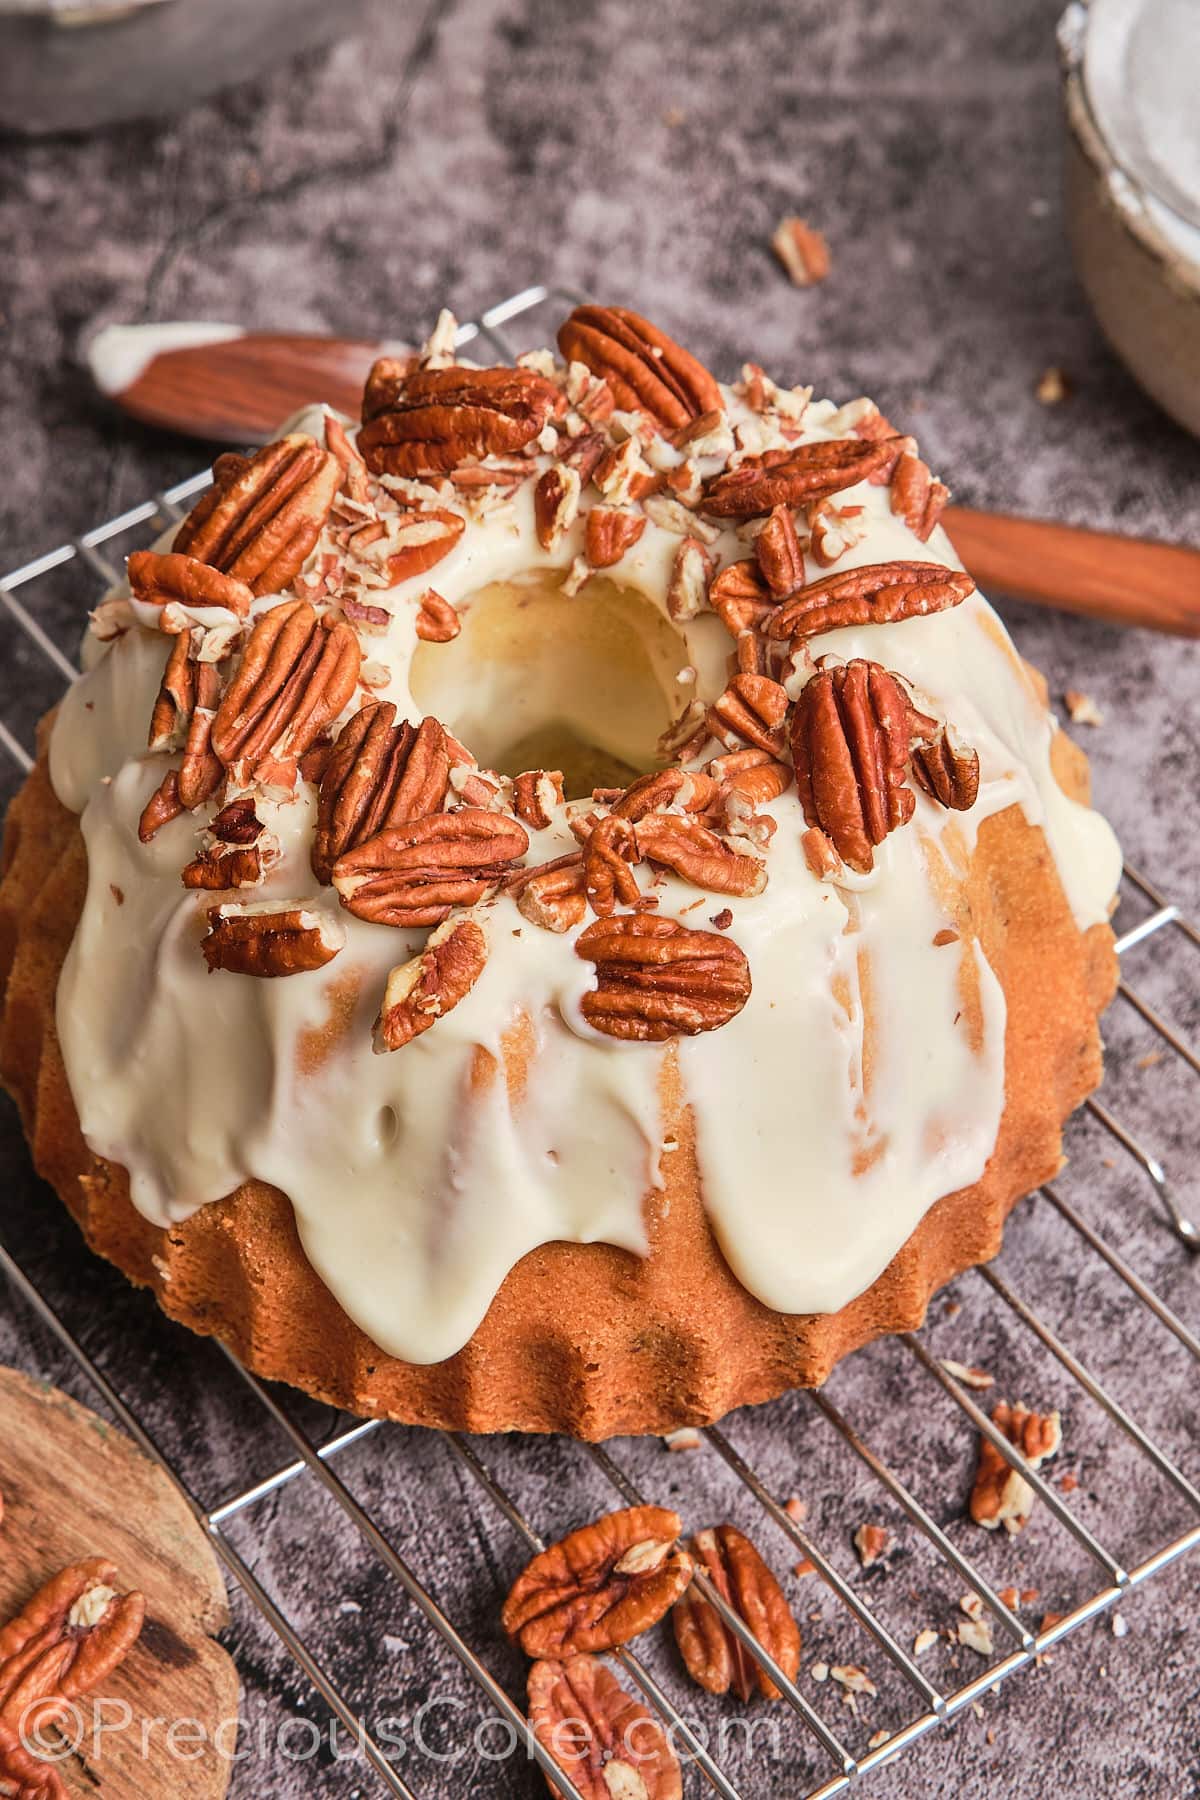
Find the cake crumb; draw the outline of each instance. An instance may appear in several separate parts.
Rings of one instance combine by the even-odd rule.
[[[663,123],[669,128],[674,129],[686,122],[687,114],[684,108],[673,105],[665,109],[663,116]]]
[[[1067,376],[1061,367],[1052,364],[1044,370],[1035,387],[1035,396],[1042,405],[1051,406],[1059,404],[1068,398],[1071,390]]]
[[[827,243],[823,235],[800,217],[792,215],[781,219],[771,240],[775,254],[795,287],[806,287],[827,279],[831,265]]]
[[[1102,725],[1104,716],[1093,698],[1083,690],[1066,689],[1062,695],[1071,723],[1095,727]]]
[[[794,1565],[793,1572],[797,1578],[803,1579],[814,1572],[815,1566],[811,1559],[806,1557]]]
[[[1062,1476],[1059,1483],[1061,1491],[1069,1493],[1074,1491],[1079,1487],[1078,1477],[1071,1471],[1067,1471]]]
[[[804,1523],[807,1517],[808,1510],[806,1502],[796,1495],[791,1495],[785,1503],[784,1510],[790,1520],[795,1524],[800,1525]]]

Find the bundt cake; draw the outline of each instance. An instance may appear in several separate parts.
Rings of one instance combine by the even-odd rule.
[[[939,1284],[996,1251],[1012,1204],[1058,1167],[1061,1125],[1101,1073],[1097,1017],[1114,988],[1115,837],[1088,804],[1086,768],[937,522],[947,494],[908,438],[863,399],[838,407],[747,365],[731,387],[635,313],[589,304],[561,325],[559,348],[491,369],[458,362],[448,314],[419,354],[375,364],[358,424],[314,406],[257,454],[220,456],[210,491],[91,617],[82,674],[45,728],[42,755],[9,814],[0,902],[3,1078],[19,1102],[37,1163],[95,1247],[192,1329],[218,1335],[253,1369],[359,1413],[469,1430],[663,1431],[824,1378],[840,1356],[878,1334],[916,1325]]]

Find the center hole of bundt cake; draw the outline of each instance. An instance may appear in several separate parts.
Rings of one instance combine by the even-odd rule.
[[[412,694],[423,713],[435,715],[459,737],[481,765],[509,775],[540,768],[562,769],[568,798],[588,797],[594,787],[626,785],[634,776],[659,765],[657,739],[695,690],[676,678],[688,662],[685,644],[670,622],[641,595],[594,576],[574,598],[563,594],[557,578],[539,572],[526,579],[487,586],[458,607],[463,626],[458,636],[445,644],[420,643],[409,675]]]

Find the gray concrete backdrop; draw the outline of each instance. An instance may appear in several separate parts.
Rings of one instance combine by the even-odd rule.
[[[362,334],[420,334],[445,300],[464,316],[531,282],[556,281],[644,309],[726,375],[746,356],[840,398],[871,391],[967,502],[1194,542],[1200,537],[1200,452],[1141,396],[1101,342],[1067,264],[1060,207],[1054,0],[818,0],[557,4],[550,0],[457,0],[420,9],[371,0],[368,31],[174,120],[76,140],[0,145],[0,425],[8,475],[0,491],[0,567],[9,568],[197,466],[196,448],[117,422],[90,393],[77,359],[81,338],[104,321],[193,317]],[[1120,1607],[1128,1632],[1090,1623],[1051,1657],[864,1785],[886,1799],[1200,1794],[1194,1563],[1176,1566]],[[407,1721],[403,1775],[418,1795],[534,1795],[540,1779],[473,1732],[487,1710],[332,1505],[296,1484],[235,1525],[234,1539],[358,1708]],[[0,1130],[4,1234],[210,1504],[290,1457],[214,1352],[173,1329],[86,1253],[32,1173],[10,1108]],[[995,596],[1054,690],[1087,689],[1106,717],[1086,738],[1100,796],[1135,863],[1194,910],[1200,883],[1195,647],[1021,608]],[[837,1371],[829,1397],[996,1584],[1038,1587],[1029,1618],[1079,1605],[1108,1579],[1042,1507],[1022,1538],[998,1543],[964,1522],[973,1432],[900,1344],[880,1344]],[[731,1420],[728,1431],[777,1496],[804,1495],[815,1539],[900,1640],[952,1620],[963,1581],[943,1571],[888,1495],[803,1396]],[[935,1305],[926,1335],[932,1351],[993,1369],[1000,1391],[1064,1411],[1069,1509],[1130,1568],[1196,1518],[977,1274]],[[524,1556],[520,1543],[437,1437],[378,1432],[337,1466],[505,1685],[519,1696],[522,1668],[498,1636],[497,1601]],[[999,1268],[1158,1440],[1196,1475],[1195,1377],[1187,1356],[1040,1198],[1017,1214]],[[1062,1191],[1196,1329],[1199,1271],[1165,1230],[1144,1177],[1093,1121],[1074,1126]],[[1107,1104],[1138,1127],[1196,1206],[1196,1085],[1120,1003],[1111,1016]],[[854,1716],[806,1672],[803,1691],[855,1751],[922,1704],[820,1581],[788,1582],[806,1633],[805,1661],[864,1662],[880,1689]],[[520,1441],[478,1448],[548,1536],[612,1502],[598,1471],[573,1447]],[[654,1442],[614,1450],[648,1493],[676,1499],[692,1525],[755,1512],[712,1448],[671,1457]],[[240,1598],[230,1642],[245,1681],[247,1718],[267,1731],[327,1709]],[[778,1709],[778,1736],[724,1744],[729,1771],[753,1794],[803,1796],[832,1773],[799,1724]],[[236,1796],[380,1792],[363,1766],[269,1750],[238,1767]],[[1195,1037],[1197,951],[1170,932],[1129,955],[1129,977]],[[767,240],[786,211],[799,211],[828,234],[834,270],[822,288],[797,293],[774,263]],[[8,623],[0,623],[0,699],[24,736],[54,687]],[[89,1395],[63,1355],[16,1303],[0,1318],[0,1355]],[[714,1733],[737,1712],[689,1691],[670,1646],[653,1639],[646,1655],[676,1700]],[[60,642],[69,642],[91,590],[74,577],[26,591]],[[849,1536],[865,1517],[891,1526],[897,1550],[885,1567],[859,1572]],[[948,1689],[986,1668],[971,1650],[941,1645],[921,1665]],[[1034,399],[1036,379],[1050,363],[1067,371],[1071,397],[1051,410]],[[765,1522],[754,1533],[782,1572],[796,1556]],[[287,1400],[319,1437],[334,1429],[326,1414]],[[425,1702],[428,1750],[410,1742]]]

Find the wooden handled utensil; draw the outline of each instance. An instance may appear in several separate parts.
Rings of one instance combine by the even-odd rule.
[[[144,423],[227,445],[267,441],[284,417],[316,398],[356,417],[366,374],[379,354],[402,353],[407,346],[316,335],[246,332],[226,324],[110,326],[93,338],[87,355],[97,385],[119,407]],[[1060,524],[950,507],[943,519],[961,559],[985,591],[1002,593],[1116,624],[1131,625],[1184,636],[1200,636],[1200,550]]]

